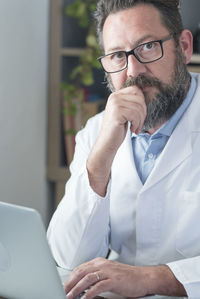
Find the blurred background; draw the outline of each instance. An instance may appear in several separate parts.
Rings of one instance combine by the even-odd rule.
[[[95,1],[65,0],[0,0],[0,154],[0,201],[9,202],[38,209],[46,226],[53,212],[63,195],[65,183],[69,176],[69,165],[73,155],[75,134],[85,123],[87,118],[103,109],[108,93],[104,80],[104,75],[96,63],[96,58],[99,52],[91,25],[89,16],[94,7]],[[181,13],[183,17],[184,26],[190,29],[196,35],[197,44],[200,37],[198,27],[200,20],[200,0],[182,0]],[[200,57],[198,47],[196,53],[193,57],[191,65],[192,70],[199,71]]]

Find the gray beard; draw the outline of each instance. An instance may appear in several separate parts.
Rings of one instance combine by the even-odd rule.
[[[154,98],[150,100],[147,93],[144,92],[145,100],[147,107],[147,115],[144,122],[143,126],[142,131],[148,131],[151,129],[155,129],[171,118],[171,117],[177,110],[181,105],[186,95],[189,85],[190,79],[190,75],[184,62],[184,58],[181,50],[179,47],[176,54],[176,61],[174,69],[172,76],[171,84],[166,84],[154,77],[149,76],[141,74],[136,77],[131,77],[125,82],[121,88],[122,89],[129,86],[136,86],[142,89],[146,87],[156,87],[158,91]],[[114,88],[110,76],[107,77],[109,89],[113,92]]]

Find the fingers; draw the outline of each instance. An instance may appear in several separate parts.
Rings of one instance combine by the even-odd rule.
[[[152,277],[152,271],[155,271],[155,267],[131,266],[132,265],[121,264],[121,263],[100,258],[98,258],[87,263],[83,264],[74,270],[72,274],[66,284],[65,288],[67,295],[67,299],[72,299],[81,294],[83,299],[91,299],[103,293],[108,292],[112,292],[124,297],[128,297],[137,298],[144,297],[147,295],[152,294],[152,290],[147,281],[147,277]]]
[[[67,298],[70,299],[71,299],[77,296],[83,292],[88,289],[92,286],[93,286],[99,282],[100,282],[100,278],[98,273],[97,275],[97,272],[93,272],[95,273],[89,273],[86,275],[79,281],[77,283],[71,290],[68,294],[67,292]]]
[[[83,279],[87,274],[86,270],[87,268],[87,264],[85,263],[78,267],[73,271],[65,284],[65,292],[68,293],[72,288],[73,290],[73,287],[77,285],[77,283]]]
[[[92,261],[82,264],[73,270],[67,281],[65,285],[65,289],[66,293],[70,292],[70,290],[74,288],[78,283],[82,281],[82,284],[79,285],[79,290],[81,286],[81,285],[85,284],[88,288],[88,283],[90,283],[92,284],[99,280],[99,275],[96,267]],[[81,292],[85,290],[84,287],[81,291]]]
[[[94,292],[97,296],[99,293],[99,287],[101,292],[106,290],[101,288],[106,286],[103,284],[105,283],[101,284],[107,280],[107,275],[103,275],[104,271],[99,270],[103,265],[107,264],[107,260],[101,258],[97,258],[87,263],[85,263],[76,268],[71,274],[65,285],[65,290],[68,299],[71,299],[82,293],[86,290],[88,290],[87,293],[87,299],[89,295],[89,299],[90,297],[90,293],[92,297]]]
[[[135,86],[131,86],[115,92],[109,97],[106,109],[107,117],[109,121],[108,123],[113,124],[118,126],[123,125],[129,121],[131,124],[131,132],[139,132],[143,125],[147,112],[147,110],[144,95],[139,88]]]
[[[95,297],[101,293],[109,290],[110,282],[110,280],[106,278],[104,279],[102,274],[99,272],[92,272],[94,273],[89,273],[85,275],[82,279],[77,282],[69,292],[67,291],[69,287],[66,286],[65,290],[67,295],[67,299],[72,299],[81,294],[83,294],[82,298],[85,299],[85,298],[89,299]],[[87,292],[84,291],[88,290],[87,291]]]
[[[100,258],[98,258],[87,263],[83,264],[73,271],[72,274],[66,284],[65,288],[67,295],[67,299],[72,299],[81,294],[82,294],[82,299],[91,299],[97,296],[102,293],[108,292],[112,292],[124,297],[139,297],[144,296],[148,294],[145,283],[147,269],[140,267],[140,270],[134,266],[126,265],[121,263]]]
[[[101,281],[97,283],[93,286],[86,292],[82,298],[83,299],[91,299],[98,296],[99,294],[109,291],[111,283],[111,280],[110,279],[106,279],[106,280]]]

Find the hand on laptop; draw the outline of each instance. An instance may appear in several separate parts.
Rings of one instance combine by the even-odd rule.
[[[113,292],[122,296],[127,297],[135,297],[144,296],[149,294],[149,288],[152,286],[148,285],[148,278],[151,273],[151,267],[139,267],[122,264],[118,262],[114,261],[107,260],[103,258],[97,258],[93,260],[83,264],[79,266],[72,272],[65,285],[65,289],[68,299],[74,298],[88,288],[88,291],[84,294],[82,298],[85,299],[85,298],[90,299],[102,293],[107,292]]]

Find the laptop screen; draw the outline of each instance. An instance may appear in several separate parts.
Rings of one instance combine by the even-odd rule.
[[[47,242],[45,229],[40,216],[38,212],[32,209],[4,203],[0,201],[0,296],[7,298],[18,299],[34,299],[38,298],[47,299],[67,299],[51,253]]]

